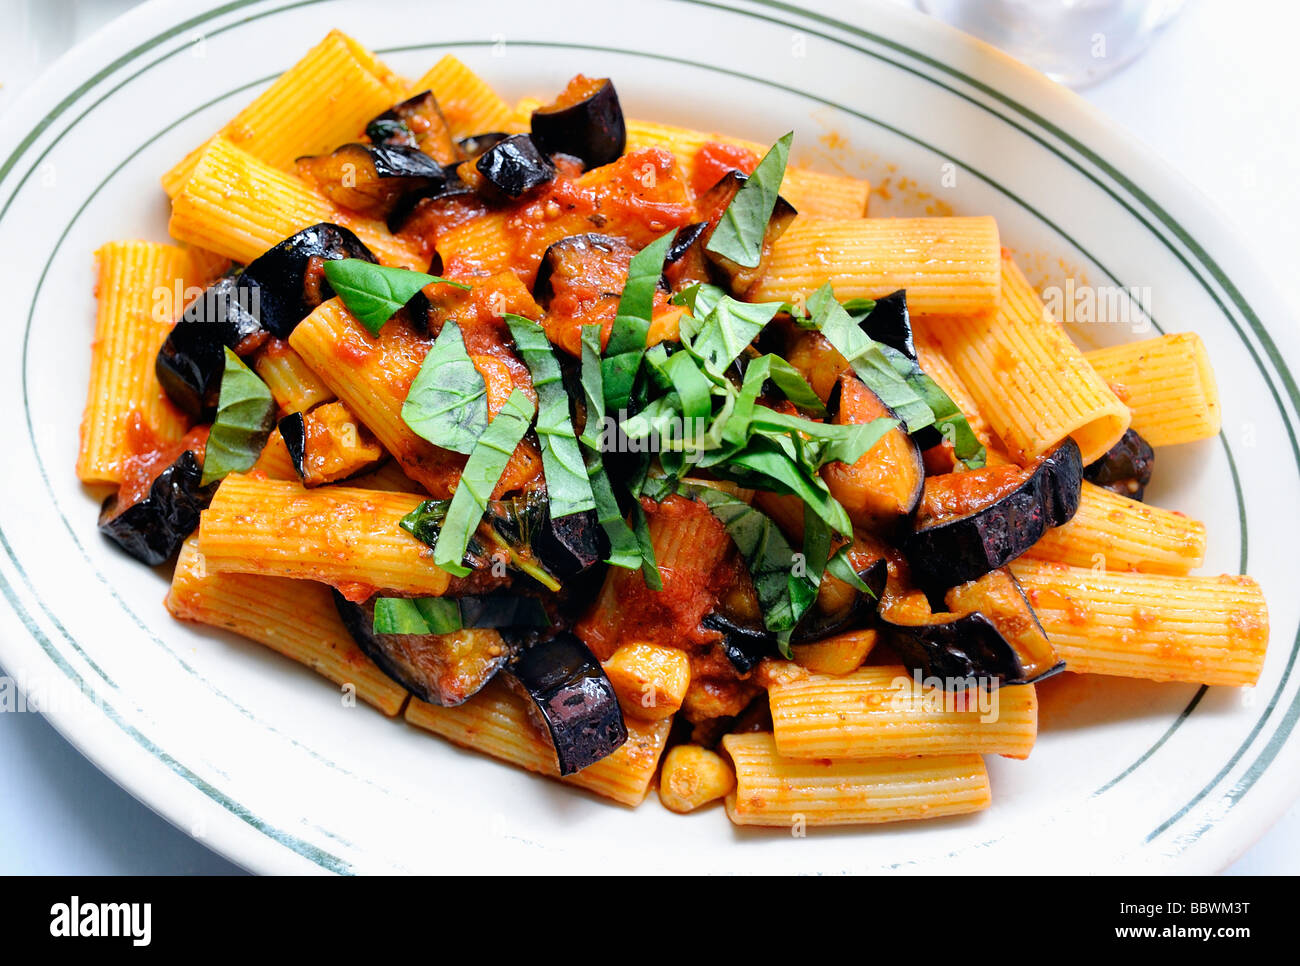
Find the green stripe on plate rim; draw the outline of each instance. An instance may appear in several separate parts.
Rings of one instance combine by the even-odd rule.
[[[1094,153],[1043,118],[1028,110],[1017,102],[961,72],[895,42],[817,14],[811,14],[806,11],[801,11],[784,4],[759,0],[764,6],[788,11],[849,32],[905,54],[919,61],[963,80],[967,83],[989,95],[1050,132],[1070,145],[1073,150],[1089,159],[1123,187],[1135,196],[1173,232],[1176,238],[1192,250],[1196,258],[1209,269],[1214,279],[1220,283],[1229,294],[1229,296],[1246,317],[1255,333],[1265,347],[1270,359],[1279,370],[1293,402],[1297,399],[1294,381],[1277,351],[1268,337],[1256,315],[1245,302],[1240,293],[1217,265],[1183,228],[1130,181],[1101,159]],[[1269,386],[1283,418],[1284,422],[1288,424],[1288,431],[1291,432],[1293,452],[1297,452],[1297,462],[1300,463],[1300,453],[1297,449],[1294,433],[1290,431],[1289,421],[1276,390],[1255,351],[1223,302],[1196,270],[1194,266],[1149,222],[1139,212],[1117,195],[1110,187],[1082,168],[1069,157],[1039,137],[1032,131],[998,112],[994,111],[968,95],[906,65],[872,51],[827,34],[811,31],[827,40],[851,48],[865,55],[873,57],[914,74],[921,78],[944,88],[954,94],[991,113],[1025,133],[1087,177],[1104,190],[1127,210],[1141,221],[1196,277],[1206,291],[1214,300],[1243,341]],[[249,5],[260,0],[236,0],[238,2],[230,3],[184,22],[155,37],[119,58],[82,85],[62,101],[42,121],[20,144],[0,168],[0,181],[4,178],[13,168],[23,153],[35,143],[41,133],[48,129],[48,125],[97,84],[144,52],[152,49],[162,42],[176,35],[224,14]],[[1273,697],[1268,707],[1251,734],[1216,779],[1174,816],[1147,837],[1147,841],[1150,841],[1178,820],[1214,789],[1258,735],[1274,707],[1282,688],[1285,684],[1295,658],[1295,651],[1293,647],[1291,659],[1288,663],[1287,670],[1279,684],[1278,691]],[[1230,801],[1234,804],[1250,786],[1267,765],[1287,736],[1280,726],[1262,755],[1256,761],[1243,779],[1233,791]],[[1195,707],[1206,689],[1202,688],[1184,711],[1161,739],[1122,774],[1093,794],[1100,794],[1111,787],[1136,768],[1160,747]],[[1100,261],[1090,255],[1061,229],[1007,190],[978,172],[972,171],[988,183],[1014,200],[1064,237],[1114,280],[1114,276],[1106,270]],[[59,666],[65,669],[65,673],[75,673],[66,663],[61,655],[56,655],[52,649],[52,645],[36,627],[13,593],[11,588],[6,585],[5,592],[11,603],[20,613],[26,623]],[[206,35],[213,36],[253,20],[259,19],[299,7],[313,5],[324,0],[300,0],[300,2],[285,5],[272,9],[262,11],[255,15],[227,25]],[[826,103],[839,109],[858,116],[867,121],[878,125],[925,147],[929,150],[934,151],[933,147],[912,137],[905,132],[893,128],[865,115],[849,110],[825,100],[794,89],[784,88],[792,93]],[[697,6],[710,7],[745,16],[778,24],[788,27],[797,25],[770,17],[766,17],[749,11],[735,9],[699,0],[675,0]],[[164,55],[120,83],[112,90],[95,102],[69,126],[68,130],[75,126],[95,106],[122,86],[160,62],[178,53],[179,48]],[[1244,542],[1246,535],[1244,508],[1241,503],[1240,487],[1236,476],[1235,463],[1225,437],[1222,441],[1233,469],[1234,484],[1238,492],[1239,515],[1242,525],[1241,531],[1243,538],[1243,559],[1245,552]],[[389,53],[401,50],[420,49],[433,49],[460,46],[485,46],[486,42],[469,42],[458,44],[430,44],[405,47],[390,48],[380,52]],[[3,209],[0,209],[0,218],[2,218],[24,183],[39,163],[39,159],[21,180]],[[151,751],[162,758],[165,754],[144,736],[133,732],[132,736],[143,743],[147,742]],[[30,588],[31,584],[26,579],[26,575],[12,550],[5,540],[5,550],[23,575]],[[1296,716],[1296,706],[1293,702],[1291,712],[1283,722],[1288,734]],[[236,814],[240,814],[238,804],[226,799],[222,804]],[[535,43],[536,46],[552,46],[581,48],[581,45]],[[762,83],[772,83],[762,78],[748,77],[742,74],[735,75],[745,79]],[[643,56],[651,56],[638,51],[612,51],[618,53],[633,54]],[[217,789],[208,790],[204,792],[215,798],[222,795]],[[80,545],[75,532],[65,518],[65,523],[76,542]],[[62,632],[79,652],[81,648],[67,634]],[[232,91],[208,103],[214,103],[236,92]],[[116,722],[127,731],[130,726],[120,720]],[[53,620],[57,621],[42,602],[41,606]],[[272,831],[258,826],[263,831],[276,838]],[[1188,842],[1194,840],[1205,828],[1201,828]],[[242,86],[246,88],[263,81],[256,81]],[[51,143],[41,155],[41,158],[49,151]],[[193,785],[197,776],[188,779]],[[173,126],[185,118],[183,118],[173,122]],[[29,413],[29,434],[31,430]],[[132,615],[139,623],[139,617]],[[24,367],[24,380],[27,373]],[[48,477],[45,481],[48,489]],[[315,847],[308,846],[309,851]],[[163,131],[153,137],[160,136]],[[670,60],[673,58],[658,58]],[[735,73],[726,70],[725,73]],[[29,312],[29,327],[31,319]],[[42,472],[44,475],[44,468],[42,464]],[[202,110],[196,107],[195,111]],[[82,547],[83,557],[85,552]],[[511,41],[518,44],[518,41]]]

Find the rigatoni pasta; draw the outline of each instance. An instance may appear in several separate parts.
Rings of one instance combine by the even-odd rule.
[[[1026,560],[1011,566],[1066,667],[1077,672],[1231,686],[1254,685],[1261,673],[1269,629],[1267,607],[1257,582],[1246,576],[1193,577],[1127,572],[1105,572]]]
[[[1046,308],[1012,258],[1003,257],[1000,302],[996,311],[961,315],[942,313],[944,318],[928,320],[927,329],[937,340],[1011,458],[1023,465],[1044,454],[1069,434],[1079,445],[1085,465],[1094,461],[1118,441],[1131,422],[1129,410],[1093,368]]]
[[[783,757],[801,759],[853,759],[955,754],[998,754],[1013,758],[1028,758],[1037,736],[1037,703],[1034,686],[946,691],[916,679],[901,664],[865,667],[846,675],[811,674],[768,688],[776,748]]]
[[[754,301],[805,299],[828,280],[841,298],[877,298],[905,288],[911,310],[919,314],[972,314],[994,310],[1000,302],[1000,243],[996,221],[987,217],[957,217],[949,218],[799,218],[773,245],[771,263],[751,294]]]
[[[779,754],[772,734],[727,734],[722,743],[736,770],[736,789],[726,797],[727,814],[735,824],[786,828],[865,824],[928,819],[972,813],[988,808],[992,797],[983,758],[974,754],[908,758],[885,758],[845,761],[788,759]]]
[[[132,425],[138,435],[164,443],[174,443],[184,435],[187,425],[184,415],[168,400],[154,373],[154,358],[184,305],[176,297],[207,283],[206,264],[187,250],[175,246],[141,241],[111,242],[96,251],[98,308],[92,349],[91,378],[82,422],[77,474],[84,483],[121,483],[124,461],[130,454]]]
[[[167,609],[175,618],[222,628],[258,642],[314,670],[340,686],[355,688],[355,696],[391,716],[399,713],[408,693],[386,675],[361,651],[339,618],[328,588],[322,585],[273,577],[216,572],[210,569],[193,536],[183,545],[166,600]]]
[[[1106,380],[1132,413],[1132,427],[1155,447],[1207,439],[1219,433],[1222,418],[1218,391],[1208,353],[1199,335],[1188,332],[1168,335],[1093,351],[1085,354],[1089,363],[1102,379]]]
[[[294,483],[231,475],[222,482],[199,526],[199,547],[210,569],[221,572],[261,574],[323,581],[353,594],[368,588],[438,596],[450,585],[450,575],[427,559],[424,547],[400,526],[400,521],[420,504],[418,496],[340,486],[307,490]]]

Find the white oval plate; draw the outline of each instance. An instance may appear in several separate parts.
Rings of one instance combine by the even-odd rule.
[[[1168,170],[1114,132],[1080,100],[995,52],[937,23],[891,6],[826,5],[818,15],[775,2],[644,0],[632,6],[573,2],[462,4],[447,18],[420,1],[387,3],[239,0],[221,3],[154,2],[137,9],[68,55],[11,111],[0,139],[0,265],[5,353],[0,358],[0,480],[0,664],[43,700],[53,723],[104,771],[169,819],[242,865],[261,871],[658,871],[1209,871],[1225,866],[1272,822],[1298,791],[1296,547],[1300,546],[1296,384],[1286,364],[1300,359],[1294,327],[1239,240]],[[882,182],[893,200],[873,196],[873,213],[934,210],[994,214],[1038,284],[1061,284],[1068,270],[1095,284],[1147,288],[1157,327],[1199,331],[1209,345],[1224,392],[1223,438],[1161,453],[1152,500],[1207,520],[1211,542],[1206,572],[1250,572],[1261,581],[1272,608],[1272,645],[1259,688],[1247,691],[1069,676],[1044,685],[1041,742],[1029,762],[989,761],[995,805],[980,816],[902,826],[790,834],[734,829],[716,807],[683,819],[649,801],[634,813],[468,753],[365,708],[346,708],[329,683],[254,644],[172,622],[161,606],[167,579],[120,556],[95,533],[96,506],[72,472],[94,319],[92,251],[110,238],[165,238],[167,206],[156,179],[334,26],[348,31],[410,77],[452,50],[510,97],[553,92],[574,72],[615,77],[628,113],[770,140],[795,127],[797,158]],[[1089,326],[1079,337],[1096,344],[1142,336],[1121,325]]]

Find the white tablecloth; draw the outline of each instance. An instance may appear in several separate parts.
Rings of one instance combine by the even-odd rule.
[[[1194,0],[1144,56],[1121,73],[1082,93],[1121,127],[1151,147],[1220,206],[1252,238],[1256,257],[1282,281],[1293,319],[1300,319],[1300,291],[1288,286],[1300,251],[1300,130],[1294,40],[1300,29],[1300,6],[1257,0]],[[0,873],[87,874],[192,872],[219,873],[237,870],[131,798],[82,757],[37,714],[0,714],[0,762],[7,780],[0,784]],[[136,0],[0,0],[7,29],[0,32],[0,111],[59,53],[132,5]],[[1234,874],[1300,872],[1300,805],[1295,807],[1229,870]]]

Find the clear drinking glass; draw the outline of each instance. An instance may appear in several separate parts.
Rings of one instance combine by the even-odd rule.
[[[1091,84],[1124,66],[1144,50],[1156,32],[1178,13],[1185,0],[918,0],[924,11],[984,40],[1060,82],[1077,88]]]

